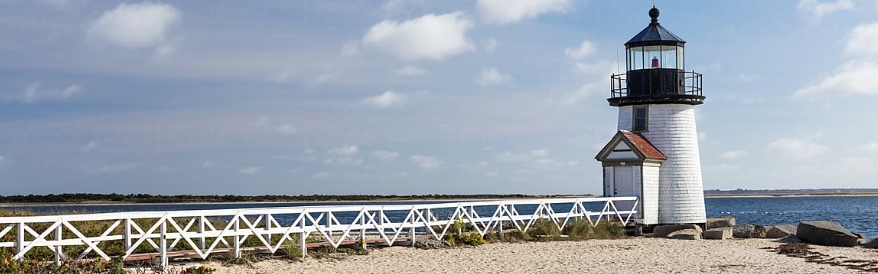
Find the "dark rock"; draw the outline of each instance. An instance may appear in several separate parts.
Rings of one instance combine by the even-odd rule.
[[[702,240],[702,232],[700,228],[698,229],[689,228],[689,229],[676,230],[667,235],[667,238],[673,239],[694,240]]]
[[[832,221],[802,221],[798,226],[796,236],[804,242],[814,244],[830,246],[841,246],[852,247],[858,244],[858,237],[843,227],[839,223]]]
[[[766,238],[783,238],[790,235],[795,235],[797,231],[797,225],[779,225],[775,226],[769,228],[766,232]]]
[[[718,228],[723,227],[733,227],[736,225],[736,221],[735,217],[731,216],[722,216],[724,217],[714,218],[708,218],[706,223],[705,226],[706,229]]]
[[[697,225],[691,224],[685,224],[681,225],[668,225],[656,226],[653,230],[653,237],[668,237],[668,235],[676,231],[686,229],[694,229],[701,233],[702,231],[701,227]]]
[[[730,227],[720,227],[722,228],[717,228],[709,229],[703,232],[702,235],[704,239],[710,239],[723,240],[732,238],[732,230],[734,230]]]
[[[878,249],[878,238],[874,239],[873,239],[869,242],[863,245],[864,248]]]
[[[861,239],[865,239],[865,234],[861,233],[852,233],[855,235],[859,238]]]
[[[800,243],[802,242],[797,236],[793,235],[788,235],[777,240],[777,242],[784,243]]]
[[[759,225],[755,225],[753,230],[751,233],[750,237],[753,238],[766,238],[768,228],[764,227],[766,226]]]
[[[738,224],[733,227],[733,237],[738,238],[750,238],[755,226],[750,224]]]

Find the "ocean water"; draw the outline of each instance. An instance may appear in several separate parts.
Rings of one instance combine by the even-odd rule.
[[[738,223],[760,224],[764,225],[795,224],[803,220],[832,220],[840,223],[851,231],[864,234],[869,238],[878,238],[878,196],[804,196],[800,197],[754,197],[732,198],[709,198],[705,199],[707,217],[735,216]],[[446,203],[447,201],[408,201],[404,202],[343,202],[321,203],[306,202],[288,203],[177,204],[138,204],[116,205],[42,205],[0,206],[0,208],[11,210],[25,210],[42,214],[68,214],[73,211],[80,213],[88,213],[148,211],[198,210],[245,208],[287,207],[323,205],[360,205]],[[494,207],[476,207],[478,214],[482,216],[492,216]],[[529,214],[536,210],[535,206],[515,207],[522,214]],[[342,214],[335,216],[342,222],[356,217],[356,213]],[[291,222],[295,215],[275,216],[280,223]],[[557,212],[570,211],[571,205],[556,205],[553,209]],[[402,221],[405,212],[387,216],[394,221]],[[444,211],[433,211],[437,216],[452,215],[452,210]],[[601,204],[587,206],[588,210],[599,211]]]
[[[800,221],[811,220],[829,220],[836,221],[851,231],[864,234],[869,238],[878,238],[878,196],[800,196],[796,197],[756,197],[734,198],[709,198],[705,199],[707,217],[734,216],[738,223],[746,223],[767,225],[790,224],[796,224]]]

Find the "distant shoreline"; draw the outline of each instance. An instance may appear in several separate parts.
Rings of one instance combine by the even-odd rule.
[[[327,204],[338,203],[347,204],[365,202],[373,203],[388,202],[418,202],[422,201],[437,202],[470,201],[525,199],[568,198],[580,198],[601,197],[593,195],[499,195],[495,196],[483,195],[452,195],[455,197],[445,197],[419,196],[415,195],[397,198],[377,196],[373,199],[343,199],[344,195],[338,195],[342,199],[328,199],[324,200],[302,199],[245,201],[178,201],[156,202],[119,201],[99,200],[47,202],[42,201],[32,202],[0,202],[0,209],[9,207],[26,206],[71,206],[75,205],[86,206],[138,205],[189,204],[197,205],[202,204],[272,204],[295,203]],[[824,193],[764,193],[742,194],[738,193],[732,194],[705,194],[704,198],[765,198],[788,197],[848,197],[878,196],[878,192],[828,192]]]
[[[705,198],[762,198],[785,197],[836,197],[849,196],[853,197],[858,196],[878,196],[878,192],[843,192],[841,193],[794,193],[772,194],[768,193],[750,194],[704,194]]]
[[[125,202],[97,201],[69,202],[62,202],[54,203],[50,202],[18,203],[0,203],[0,209],[6,207],[29,206],[72,206],[76,205],[87,206],[103,206],[126,205],[182,205],[189,204],[193,205],[208,204],[214,205],[223,204],[227,204],[231,205],[238,204],[269,204],[300,203],[323,204],[342,203],[347,204],[365,202],[373,203],[390,202],[420,202],[424,201],[433,202],[476,201],[496,200],[500,199],[507,200],[519,200],[549,198],[555,199],[572,198],[590,198],[598,196],[572,196],[556,197],[536,196],[524,197],[504,197],[488,198],[486,197],[476,198],[419,199],[380,199],[358,200],[303,200],[275,201],[259,201],[211,202],[163,202],[147,203]]]

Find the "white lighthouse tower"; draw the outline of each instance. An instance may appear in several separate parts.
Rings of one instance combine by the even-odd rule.
[[[644,225],[665,224],[706,223],[701,169],[694,107],[703,103],[704,99],[701,89],[701,75],[693,71],[685,71],[684,48],[685,41],[664,28],[658,22],[659,10],[654,7],[649,10],[650,24],[626,43],[626,73],[611,75],[611,97],[607,99],[610,105],[618,108],[618,132],[595,158],[602,162],[604,173],[604,196],[639,196],[637,222]]]

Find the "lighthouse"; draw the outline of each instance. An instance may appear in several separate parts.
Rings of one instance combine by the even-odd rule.
[[[701,86],[701,74],[685,69],[684,49],[685,41],[660,25],[658,21],[659,10],[653,6],[649,11],[651,21],[648,26],[625,43],[626,73],[611,75],[611,95],[607,100],[610,106],[618,107],[618,125],[616,133],[595,158],[602,163],[604,196],[638,196],[638,202],[619,206],[619,208],[635,206],[638,212],[635,216],[635,222],[644,225],[705,223],[706,219],[695,113],[695,106],[704,103]]]

